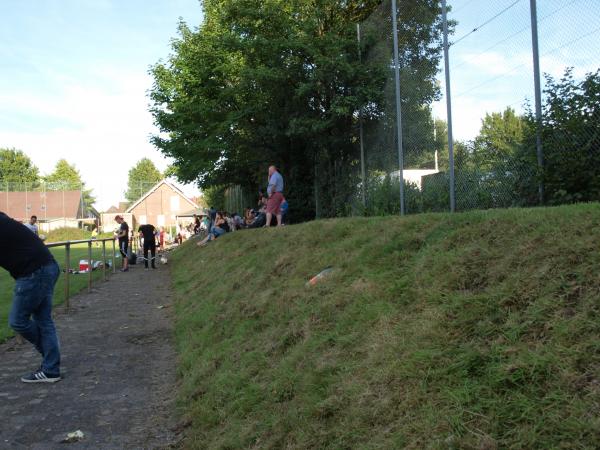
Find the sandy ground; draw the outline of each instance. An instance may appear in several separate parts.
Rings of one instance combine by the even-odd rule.
[[[145,271],[143,265],[134,265],[129,272],[113,274],[108,282],[97,282],[91,294],[83,293],[72,298],[70,311],[58,310],[55,315],[61,346],[63,380],[57,383],[23,384],[19,377],[39,367],[40,357],[29,343],[20,343],[14,338],[0,346],[0,448],[21,449],[118,449],[173,448],[178,446],[177,419],[175,412],[176,378],[176,357],[172,336],[170,275],[167,266],[160,266],[157,270]],[[83,431],[84,439],[73,443],[61,443],[69,432]]]

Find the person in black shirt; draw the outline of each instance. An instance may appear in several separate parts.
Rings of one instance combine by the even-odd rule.
[[[9,316],[9,326],[34,345],[43,357],[42,363],[39,369],[21,378],[24,383],[56,382],[60,380],[60,350],[55,325],[51,316],[54,287],[59,276],[60,269],[54,258],[42,241],[25,226],[0,211],[0,267],[5,268],[16,281],[14,291],[12,307]]]
[[[148,270],[148,250],[151,254],[151,265],[152,269],[156,269],[155,262],[156,247],[156,243],[155,234],[156,230],[154,226],[150,224],[144,224],[139,227],[138,232],[140,233],[140,237],[143,237],[143,241],[144,259],[145,269]]]
[[[115,218],[115,220],[120,226],[117,233],[119,248],[123,261],[121,271],[126,273],[129,269],[129,264],[127,252],[128,252],[129,236],[129,227],[127,223],[122,216],[118,215]]]

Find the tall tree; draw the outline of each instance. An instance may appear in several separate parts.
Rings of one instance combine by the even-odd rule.
[[[381,2],[377,0],[351,0],[340,2],[305,0],[205,0],[204,4],[204,21],[198,31],[192,31],[184,22],[179,25],[179,38],[173,43],[173,53],[166,64],[157,64],[152,70],[155,81],[150,97],[152,102],[151,110],[161,134],[153,138],[153,142],[164,154],[173,158],[181,181],[196,181],[202,187],[237,184],[255,188],[264,184],[268,164],[279,165],[287,181],[286,195],[294,207],[295,217],[302,219],[314,217],[313,192],[318,189],[330,201],[325,207],[331,215],[347,204],[357,185],[358,168],[357,112],[362,109],[365,121],[378,120],[388,112],[382,104],[391,56],[359,62],[355,26],[378,8]],[[404,77],[413,80],[414,93],[408,102],[419,112],[435,96],[437,88],[433,82],[439,55],[439,0],[416,0],[417,7],[399,10],[404,37],[403,62],[420,62],[418,73],[404,73]],[[364,51],[378,43],[372,39],[366,39]],[[384,39],[391,40],[391,23],[383,24],[389,31]]]
[[[125,194],[125,196],[128,202],[133,203],[143,196],[151,187],[163,179],[163,174],[159,171],[151,160],[147,158],[143,158],[135,164],[136,165],[129,170],[128,177],[128,188]]]
[[[70,164],[64,159],[60,159],[56,164],[53,172],[43,178],[49,189],[81,190],[83,195],[83,201],[87,208],[92,207],[96,200],[92,194],[92,190],[87,188],[79,172],[75,166]]]
[[[496,113],[487,114],[482,121],[482,125],[479,133],[474,142],[474,155],[479,167],[488,169],[495,166],[509,164],[514,160],[515,156],[519,151],[523,143],[526,122],[524,117],[518,116],[512,108],[509,107],[501,113]]]
[[[38,169],[31,160],[23,151],[12,148],[0,148],[0,182],[13,184],[9,189],[24,189],[27,183],[30,189],[40,181],[39,173]],[[17,185],[22,184],[21,187]]]

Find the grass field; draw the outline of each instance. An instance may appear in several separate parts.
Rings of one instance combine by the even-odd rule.
[[[0,342],[13,335],[12,331],[8,326],[8,315],[11,305],[14,285],[14,281],[6,271],[2,270],[0,273]],[[88,257],[88,252],[87,244],[71,246],[70,267],[75,269],[79,267],[79,261]],[[79,274],[70,276],[70,292],[71,296],[80,291],[87,288],[88,274]],[[54,300],[54,304],[57,305],[64,303],[64,281],[65,275],[62,273],[56,285]],[[50,249],[59,264],[64,268],[65,260],[65,251],[64,247],[60,247]],[[92,246],[92,260],[102,260],[102,248],[100,243],[100,247]],[[111,261],[112,243],[107,241],[107,260]],[[101,280],[102,276],[102,270],[97,270],[93,272],[93,280]],[[116,263],[119,268],[121,259],[116,259]]]
[[[363,218],[319,221],[285,228],[231,233],[202,249],[186,244],[170,258],[177,295],[176,314],[181,383],[179,405],[188,423],[187,446],[191,448],[450,449],[593,449],[600,441],[600,205],[591,204],[555,208],[523,209],[381,218]],[[330,265],[335,271],[315,287],[305,287],[306,280]]]

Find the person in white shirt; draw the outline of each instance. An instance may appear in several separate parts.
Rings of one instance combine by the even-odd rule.
[[[32,215],[29,222],[25,224],[24,225],[32,231],[35,235],[39,235],[39,232],[37,224],[36,226],[37,220],[37,216],[33,215]]]

